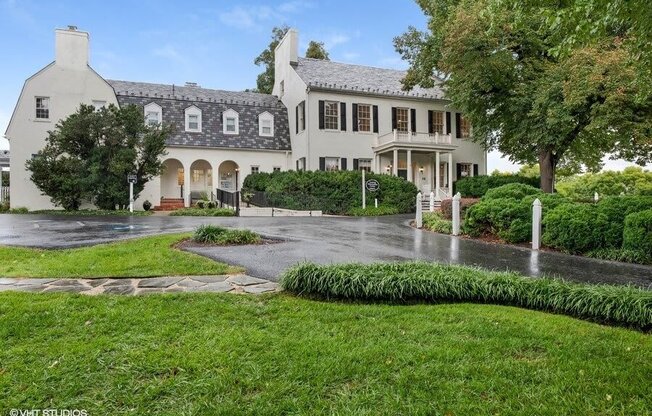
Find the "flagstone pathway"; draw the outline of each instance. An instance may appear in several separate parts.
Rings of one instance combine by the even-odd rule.
[[[88,279],[82,279],[0,278],[0,291],[22,291],[42,293],[52,293],[56,292],[73,293],[92,295],[106,294],[127,295],[140,295],[154,293],[171,293],[186,292],[243,293],[258,294],[276,291],[280,290],[278,284],[267,280],[241,274],[239,275],[200,276],[187,276],[144,278],[128,278],[112,279],[108,278]]]

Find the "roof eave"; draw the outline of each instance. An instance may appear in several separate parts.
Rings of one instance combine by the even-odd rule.
[[[308,85],[306,92],[312,91],[338,93],[350,95],[367,96],[374,97],[395,98],[414,101],[424,101],[444,103],[450,103],[451,101],[445,98],[415,96],[396,94],[391,94],[375,92],[371,91],[355,90],[336,88],[332,88],[312,85]]]

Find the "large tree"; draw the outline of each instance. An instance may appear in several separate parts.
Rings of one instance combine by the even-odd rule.
[[[58,123],[54,131],[50,131],[44,148],[25,164],[31,175],[31,179],[44,194],[49,196],[54,204],[68,210],[78,210],[83,201],[89,201],[103,209],[125,208],[129,203],[127,175],[133,173],[137,175],[138,182],[134,187],[134,197],[138,195],[151,178],[160,174],[162,169],[162,157],[165,153],[165,141],[171,131],[169,127],[145,125],[142,109],[135,106],[117,107],[112,105],[98,110],[91,106],[81,105],[77,112]]]
[[[324,46],[323,42],[310,41],[307,48],[305,57],[310,58],[324,60],[330,60],[329,55]]]
[[[556,2],[541,1],[530,7],[526,5],[515,7],[512,0],[419,0],[420,5],[429,18],[429,33],[423,33],[411,27],[405,34],[395,39],[395,47],[411,65],[404,80],[404,87],[408,89],[416,85],[431,86],[441,78],[448,96],[456,107],[465,113],[473,125],[473,140],[491,148],[496,148],[516,162],[525,164],[538,163],[541,171],[541,189],[552,192],[556,168],[562,166],[573,169],[598,170],[605,153],[642,163],[652,160],[652,99],[649,95],[641,96],[637,83],[637,72],[618,32],[609,32],[593,41],[574,46],[562,54],[553,52],[563,41],[556,27],[550,24],[550,18],[556,11]]]

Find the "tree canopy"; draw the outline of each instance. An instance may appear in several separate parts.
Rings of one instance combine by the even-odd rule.
[[[559,166],[571,171],[598,170],[605,153],[642,164],[652,160],[652,95],[642,95],[638,83],[639,69],[634,65],[622,31],[608,31],[592,40],[567,47],[564,53],[557,53],[566,42],[550,19],[558,12],[557,2],[550,1],[523,3],[510,0],[442,0],[435,2],[420,0],[420,5],[428,17],[428,32],[421,32],[412,27],[394,41],[397,51],[411,64],[403,83],[406,90],[418,85],[429,87],[441,81],[455,107],[465,113],[473,125],[472,139],[490,148],[498,149],[513,161],[524,164],[539,163],[542,189],[549,192],[553,189],[554,174]]]
[[[323,42],[310,41],[307,48],[305,57],[310,58],[324,60],[330,60],[329,55],[324,46]]]
[[[134,186],[134,198],[138,195],[151,178],[160,174],[162,169],[162,157],[165,153],[165,141],[171,131],[167,126],[146,126],[141,108],[135,106],[117,107],[113,105],[97,110],[93,106],[81,105],[77,112],[58,123],[53,131],[49,132],[45,147],[25,164],[31,175],[31,179],[44,194],[49,196],[54,204],[68,210],[77,210],[84,201],[90,201],[100,208],[111,210],[129,205],[129,189],[126,175],[136,173],[138,182]]]

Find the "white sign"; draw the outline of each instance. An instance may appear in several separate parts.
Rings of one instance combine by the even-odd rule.
[[[372,192],[379,190],[380,186],[378,181],[375,179],[370,179],[366,181],[366,189]]]
[[[128,183],[133,184],[137,183],[137,175],[133,174],[129,174],[127,180],[128,178]]]

